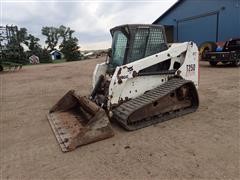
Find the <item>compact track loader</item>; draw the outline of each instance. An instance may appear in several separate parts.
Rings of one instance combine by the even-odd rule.
[[[167,43],[165,33],[163,26],[157,25],[134,24],[118,26],[110,30],[112,37],[112,47],[106,62],[97,65],[94,70],[92,84],[93,89],[89,97],[85,97],[75,90],[71,90],[51,108],[48,114],[48,119],[63,152],[72,150],[79,146],[101,140],[107,138],[112,137],[114,133],[111,127],[110,121],[116,121],[123,127],[128,130],[134,130],[148,126],[196,111],[199,104],[197,89],[198,85],[198,47],[192,42],[177,43],[169,45]]]

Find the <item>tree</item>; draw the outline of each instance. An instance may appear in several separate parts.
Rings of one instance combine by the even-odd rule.
[[[26,52],[25,54],[23,47],[20,45],[26,40],[27,34],[27,30],[26,28],[22,28],[18,29],[18,27],[13,25],[10,26],[6,25],[5,27],[1,26],[3,33],[0,33],[1,34],[1,38],[0,41],[6,40],[5,41],[3,47],[0,49],[3,49],[1,53],[1,60],[17,63],[27,63],[26,56]],[[2,44],[1,41],[0,44]]]
[[[59,28],[53,27],[43,27],[42,30],[42,34],[46,36],[47,38],[45,42],[47,45],[47,49],[51,50],[50,51],[54,50],[57,45],[59,41],[59,39],[61,36]]]
[[[25,43],[27,46],[26,42],[28,38],[28,36],[27,29],[25,28],[20,28],[17,32],[18,42],[21,43]]]
[[[39,57],[40,63],[51,63],[52,61],[52,60],[49,53],[47,49],[41,49],[43,48],[39,49],[37,53],[35,54]]]
[[[59,32],[61,37],[63,38],[63,42],[67,40],[72,38],[72,34],[76,31],[70,29],[69,27],[66,27],[62,25],[59,27]]]
[[[80,56],[80,53],[78,44],[78,40],[77,38],[72,36],[75,31],[70,29],[69,27],[66,27],[62,25],[59,28],[59,30],[60,34],[63,39],[61,44],[60,47],[61,52],[65,55],[66,60],[69,61],[79,60]]]
[[[35,37],[31,34],[29,34],[27,40],[28,38],[28,42],[27,43],[30,50],[33,51],[42,47],[40,45],[38,42],[40,41],[40,39]]]
[[[78,60],[80,56],[80,53],[78,43],[78,39],[75,37],[73,37],[73,34],[75,31],[69,28],[62,25],[57,28],[55,27],[43,27],[42,30],[42,34],[46,36],[47,38],[45,42],[47,45],[47,49],[51,51],[55,49],[58,44],[60,44],[59,49],[60,47],[60,51],[65,55],[65,57],[67,60],[68,61]],[[60,43],[59,41],[62,39],[62,40]]]
[[[60,49],[63,54],[64,54],[67,61],[72,61],[79,60],[80,56],[80,53],[78,43],[78,39],[76,38],[69,38],[62,42],[61,46],[60,44]]]

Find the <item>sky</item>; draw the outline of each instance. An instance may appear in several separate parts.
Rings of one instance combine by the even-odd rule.
[[[6,0],[0,0],[1,25],[16,25],[19,27],[26,27],[30,33],[41,39],[41,45],[45,45],[45,36],[41,35],[41,28],[44,26],[51,26],[58,27],[62,25],[69,27],[75,31],[74,35],[79,39],[79,43],[81,50],[100,49],[108,49],[111,45],[111,37],[109,30],[114,27],[123,24],[150,24],[158,18],[163,13],[178,0],[110,0],[94,0],[90,1],[74,0]]]

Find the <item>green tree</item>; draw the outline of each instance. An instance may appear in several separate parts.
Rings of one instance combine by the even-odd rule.
[[[62,25],[59,27],[59,32],[61,37],[63,38],[63,42],[72,38],[72,34],[76,31],[70,29],[69,27],[66,27]]]
[[[39,57],[40,63],[52,63],[52,60],[50,55],[47,49],[41,49],[43,48],[39,49],[36,53],[37,56]]]
[[[50,51],[54,50],[57,45],[59,41],[59,39],[61,36],[59,28],[53,27],[43,27],[42,30],[42,34],[46,36],[47,38],[45,42],[47,45],[47,49],[51,50]]]
[[[46,38],[47,38],[45,42],[47,45],[47,49],[51,51],[55,49],[58,44],[60,44],[59,49],[60,47],[60,51],[64,54],[67,61],[79,60],[80,54],[78,43],[78,39],[75,37],[73,37],[73,34],[75,31],[69,28],[62,25],[57,28],[55,27],[47,27],[47,26],[42,28],[42,34],[46,36]]]
[[[39,43],[40,39],[36,37],[31,34],[29,34],[27,40],[28,38],[28,42],[27,43],[30,50],[33,51],[42,47],[40,45]]]
[[[6,35],[3,39],[5,38],[6,40],[6,44],[4,44],[4,50],[2,51],[2,55],[1,60],[2,58],[5,62],[6,61],[17,63],[23,63],[23,64],[27,63],[27,58],[23,48],[21,45],[21,43],[25,43],[25,41],[27,37],[27,29],[25,28],[20,28],[20,29],[16,26],[10,25],[12,26],[7,26],[3,28],[5,29],[2,31],[5,31],[2,36]]]
[[[21,43],[25,43],[27,46],[26,42],[27,44],[28,36],[27,29],[25,28],[20,28],[17,32],[18,42]]]
[[[61,46],[60,44],[60,49],[63,54],[64,54],[67,61],[74,61],[79,60],[80,56],[80,53],[78,43],[78,39],[76,38],[69,38],[62,42]]]

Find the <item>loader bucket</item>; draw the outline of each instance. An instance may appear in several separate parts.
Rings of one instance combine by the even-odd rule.
[[[57,141],[58,141],[63,152],[74,150],[76,147],[87,144],[105,139],[113,136],[114,134],[112,129],[108,118],[105,111],[100,107],[86,97],[78,95],[74,90],[71,90],[65,94],[50,110],[47,116],[53,131],[56,137]]]

